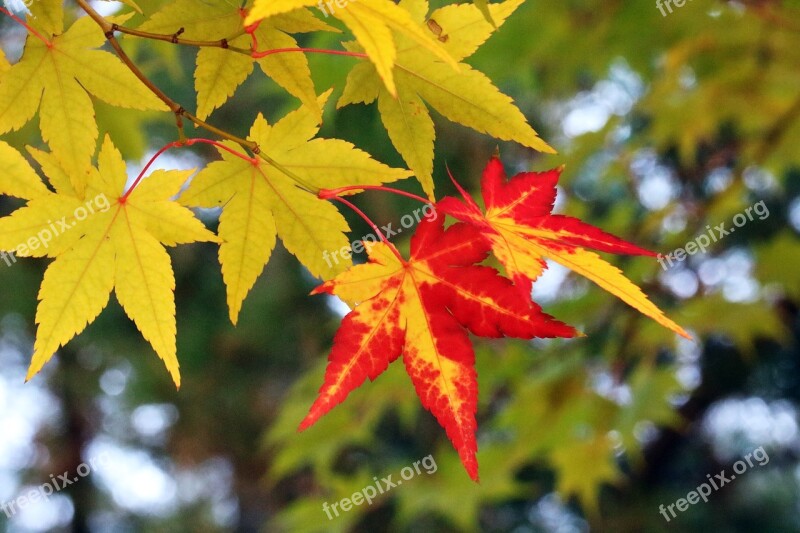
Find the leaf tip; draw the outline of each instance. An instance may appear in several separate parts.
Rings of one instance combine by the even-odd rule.
[[[333,294],[334,284],[328,281],[313,289],[309,294],[312,295],[329,294]]]
[[[316,423],[318,416],[311,412],[299,423],[297,430],[298,433],[302,433]]]

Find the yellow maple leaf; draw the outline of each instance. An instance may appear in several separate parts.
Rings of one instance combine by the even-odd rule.
[[[68,173],[77,192],[82,195],[86,186],[85,181],[98,136],[98,131],[90,94],[112,105],[125,108],[167,110],[167,106],[156,97],[112,53],[93,49],[102,45],[106,39],[101,29],[88,17],[81,18],[61,35],[62,16],[60,2],[57,7],[36,19],[38,26],[52,36],[47,44],[34,35],[28,35],[22,59],[0,78],[0,134],[21,128],[39,111],[41,134]],[[41,9],[37,2],[31,8]]]
[[[40,30],[47,36],[53,36],[62,32],[64,21],[63,0],[38,0],[34,2],[26,2],[30,15],[28,18],[28,24]]]
[[[398,53],[393,34],[395,32],[420,46],[437,57],[439,62],[443,61],[455,68],[458,64],[437,41],[432,35],[417,24],[408,11],[389,0],[351,0],[345,2],[343,8],[340,3],[328,2],[328,8],[333,16],[341,20],[351,31],[373,63],[388,92],[393,95],[397,94],[393,70]],[[319,5],[319,0],[256,0],[246,19],[246,24],[251,24],[259,20],[304,7]],[[327,10],[322,12],[328,16]]]
[[[34,376],[58,350],[96,318],[106,305],[113,288],[120,304],[164,362],[176,385],[180,385],[179,366],[176,353],[175,282],[170,259],[163,245],[219,240],[190,211],[172,200],[193,171],[155,171],[129,193],[123,194],[127,178],[126,165],[107,135],[98,157],[98,168],[91,167],[87,175],[85,196],[79,197],[72,188],[65,168],[50,154],[32,149],[31,153],[41,165],[57,192],[32,188],[28,204],[0,220],[0,250],[23,256],[48,256],[57,258],[46,270],[39,294],[40,302],[35,316],[38,327],[28,379]],[[0,148],[0,160],[5,164],[18,159],[16,176],[27,180],[33,172],[32,168],[21,169],[22,156]]]
[[[379,112],[393,144],[420,181],[427,195],[433,200],[434,182],[432,178],[435,134],[434,125],[426,105],[431,106],[448,119],[503,140],[512,140],[539,151],[553,153],[553,149],[541,139],[509,97],[500,92],[484,74],[461,62],[459,71],[442,68],[441,64],[422,50],[418,43],[403,39],[398,42],[398,54],[395,68],[396,96],[381,85],[379,73],[373,65],[365,62],[355,67],[349,74],[344,92],[336,107],[357,103],[369,104],[377,99]],[[434,11],[427,20],[428,4],[425,0],[405,0],[402,4],[412,13],[419,28],[437,36],[445,50],[459,62],[471,55],[488,39],[495,29],[474,5],[453,5]],[[503,3],[489,6],[494,21],[499,27],[524,0],[508,0]]]
[[[259,114],[252,127],[249,138],[264,147],[269,147],[269,157],[280,165],[280,170],[261,160],[247,161],[221,150],[222,161],[212,163],[195,177],[179,200],[183,205],[195,207],[223,207],[219,229],[220,236],[224,241],[219,251],[223,277],[227,287],[230,318],[235,324],[243,301],[268,261],[279,234],[285,247],[301,261],[313,275],[327,279],[341,272],[351,265],[349,256],[331,255],[349,246],[345,233],[350,229],[344,218],[334,206],[301,187],[286,172],[310,189],[326,189],[346,185],[375,185],[390,182],[410,176],[410,172],[381,164],[348,142],[334,139],[313,139],[319,128],[314,114],[304,106],[271,125]],[[321,106],[330,95],[329,91],[320,97]]]
[[[0,194],[25,199],[30,199],[47,194],[48,190],[21,154],[7,143],[0,141],[0,159],[3,163],[3,178],[0,182]]]

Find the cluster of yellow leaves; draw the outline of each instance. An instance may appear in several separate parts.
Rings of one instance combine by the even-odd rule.
[[[391,140],[430,198],[434,199],[433,167],[435,130],[427,106],[431,106],[447,118],[499,139],[515,141],[544,153],[553,151],[537,134],[510,98],[499,91],[486,76],[464,63],[519,6],[523,0],[508,0],[500,4],[451,5],[430,13],[427,0],[402,0],[399,4],[386,0],[356,0],[344,3],[323,4],[322,13],[339,19],[351,30],[357,41],[343,43],[353,53],[365,52],[369,59],[356,65],[350,73],[338,106],[378,101],[378,108]],[[257,23],[254,35],[260,51],[297,48],[297,41],[289,34],[338,30],[316,18],[309,7],[319,10],[319,2],[308,0],[254,1],[249,10],[224,2],[197,3],[191,0],[176,0],[151,16],[139,29],[164,34],[180,34],[182,38],[206,40],[227,39],[231,47],[246,48],[251,44],[245,29]],[[203,48],[198,52],[195,78],[198,117],[204,118],[227,101],[250,74],[255,61],[266,74],[298,99],[321,121],[321,110],[305,56],[297,53],[278,53],[258,59],[219,48]]]
[[[400,36],[395,71],[396,95],[390,85],[381,83],[381,72],[377,65],[365,63],[356,66],[349,74],[344,92],[337,105],[341,107],[349,104],[378,102],[378,108],[393,144],[416,175],[428,195],[433,198],[434,125],[426,105],[431,106],[448,119],[499,139],[510,140],[543,152],[554,152],[537,134],[509,97],[500,92],[485,75],[461,62],[458,71],[446,68],[435,58],[423,52],[419,45]],[[415,23],[437,34],[443,48],[457,61],[462,61],[473,54],[491,35],[495,28],[485,20],[477,8],[469,5],[452,5],[436,10],[426,18],[428,7],[427,0],[403,0],[400,5],[408,8]],[[499,26],[524,0],[508,0],[501,4],[491,4],[490,9],[494,20]]]
[[[191,211],[174,200],[193,171],[155,171],[127,194],[125,190],[128,174],[122,157],[107,136],[98,157],[98,165],[75,177],[53,154],[28,147],[29,154],[38,162],[55,191],[48,189],[21,154],[9,145],[0,142],[0,158],[6,165],[6,174],[0,182],[0,193],[28,200],[27,205],[0,220],[0,249],[19,255],[56,258],[44,275],[36,321],[39,326],[28,378],[39,371],[56,350],[85,328],[105,308],[112,288],[123,308],[165,363],[177,386],[180,382],[177,357],[174,295],[175,282],[169,257],[163,247],[203,241],[220,243],[220,259],[228,292],[231,320],[236,322],[243,300],[270,257],[277,235],[314,275],[328,279],[351,265],[346,259],[326,264],[323,253],[347,246],[348,224],[334,206],[298,186],[284,172],[316,188],[333,187],[339,184],[379,184],[410,176],[408,171],[387,167],[343,140],[313,138],[319,129],[313,112],[302,107],[271,127],[260,114],[251,129],[251,138],[268,147],[281,170],[256,159],[249,161],[221,149],[222,159],[197,173],[181,200],[184,205],[210,207],[224,206],[219,229],[223,241],[207,230]],[[327,93],[319,98],[320,107],[327,98]]]
[[[378,108],[391,140],[430,198],[434,199],[433,165],[435,132],[428,105],[452,121],[502,140],[511,140],[540,151],[552,153],[552,149],[540,138],[510,97],[504,94],[483,74],[464,63],[525,0],[507,0],[502,3],[484,5],[485,10],[473,5],[450,5],[430,13],[427,0],[402,0],[399,4],[386,0],[353,0],[340,7],[334,2],[323,12],[340,20],[351,30],[357,41],[343,43],[350,52],[369,56],[352,68],[337,106],[378,101]],[[251,24],[258,24],[254,34],[260,51],[297,48],[297,41],[290,34],[339,30],[316,18],[310,9],[319,10],[319,2],[312,0],[255,1],[248,12],[224,2],[197,3],[192,0],[177,0],[162,8],[141,26],[141,30],[172,35],[182,28],[181,38],[203,40],[228,39],[230,46],[242,49],[251,45],[250,36],[244,32]],[[203,48],[198,52],[195,78],[198,116],[203,119],[227,101],[250,74],[256,62],[264,73],[298,99],[321,120],[321,112],[305,54],[290,52],[273,54],[258,59],[219,48]]]
[[[255,64],[303,105],[272,126],[259,113],[248,136],[262,148],[265,158],[238,157],[220,149],[222,159],[202,169],[179,200],[174,200],[192,173],[156,171],[128,192],[125,160],[107,136],[93,165],[99,133],[92,98],[123,108],[166,111],[168,107],[111,52],[100,49],[107,37],[91,17],[81,17],[69,26],[62,0],[41,0],[30,4],[29,31],[21,59],[11,66],[0,53],[0,135],[22,128],[38,113],[42,141],[51,151],[28,147],[28,153],[48,178],[49,188],[18,150],[0,141],[0,193],[28,200],[26,205],[0,220],[0,249],[21,256],[54,258],[43,280],[36,320],[38,329],[29,377],[38,372],[54,353],[98,316],[114,290],[119,301],[179,384],[174,297],[174,275],[164,246],[201,241],[219,242],[223,278],[226,284],[231,321],[236,322],[245,298],[268,261],[278,238],[316,276],[329,280],[352,265],[348,257],[326,262],[325,252],[347,247],[349,226],[335,207],[315,195],[318,190],[357,185],[377,185],[416,175],[429,197],[433,198],[433,126],[426,103],[450,119],[502,139],[515,140],[534,149],[550,151],[514,105],[485,76],[463,63],[522,2],[516,0],[490,5],[483,1],[440,9],[429,15],[426,0],[360,0],[329,6],[330,15],[342,22],[357,40],[343,44],[360,61],[350,73],[338,106],[376,101],[392,141],[412,171],[389,168],[344,140],[315,138],[330,91],[319,97],[304,53],[287,52],[259,56],[253,52],[299,48],[294,34],[342,31],[316,15],[316,0],[255,1],[241,7],[232,2],[172,1],[147,17],[137,30],[197,41],[225,41],[227,47],[200,46],[195,63],[196,115],[203,120],[225,103],[251,74]],[[186,207],[222,207],[218,237],[207,231]],[[134,13],[107,19],[123,25]],[[123,2],[142,14],[136,1]],[[102,198],[102,210],[92,203]]]
[[[235,91],[251,74],[255,62],[264,73],[314,112],[317,120],[321,121],[322,115],[306,57],[300,53],[275,54],[260,59],[221,48],[205,47],[198,52],[196,60],[195,83],[197,94],[197,115],[203,120],[233,95]],[[196,40],[213,40],[228,39],[229,46],[246,49],[251,46],[251,37],[245,33],[244,13],[233,3],[221,2],[198,2],[194,0],[177,0],[154,13],[139,29],[160,34],[175,34],[183,27],[182,38]],[[254,32],[260,48],[269,49],[296,48],[299,43],[289,34],[319,31],[339,31],[314,17],[309,10],[301,9],[278,15],[262,22]]]
[[[345,23],[369,56],[391,94],[397,95],[393,72],[398,54],[394,33],[409,40],[455,68],[456,62],[413,17],[410,11],[403,6],[399,6],[390,0],[354,0],[348,2],[342,7],[338,4],[329,5],[332,15]],[[249,24],[300,8],[318,5],[319,0],[285,0],[278,2],[270,0],[256,0],[246,19]]]

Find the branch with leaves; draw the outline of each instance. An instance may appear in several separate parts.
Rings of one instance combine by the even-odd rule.
[[[482,182],[485,211],[462,189],[463,202],[451,197],[436,201],[433,173],[435,128],[428,108],[477,131],[547,153],[554,152],[531,127],[520,110],[485,75],[464,63],[523,2],[510,0],[497,4],[449,5],[430,13],[426,0],[360,0],[332,13],[356,38],[342,42],[343,51],[300,47],[294,35],[319,32],[341,32],[308,10],[316,1],[257,0],[245,9],[226,4],[176,0],[148,16],[136,29],[125,25],[133,13],[104,18],[85,0],[75,0],[86,15],[65,28],[65,12],[60,0],[34,2],[27,21],[5,11],[29,32],[24,52],[17,64],[0,64],[0,135],[23,127],[39,112],[41,139],[50,151],[27,146],[47,183],[16,148],[0,141],[0,159],[7,171],[0,179],[0,193],[28,201],[25,206],[0,219],[0,250],[26,256],[53,258],[42,281],[36,320],[38,328],[28,379],[106,307],[112,290],[126,312],[166,366],[176,385],[180,385],[172,263],[164,247],[200,242],[217,243],[231,322],[237,323],[243,303],[270,258],[278,239],[323,284],[315,291],[336,294],[352,307],[335,339],[324,384],[301,428],[307,428],[367,379],[374,379],[401,355],[421,402],[445,428],[471,478],[477,479],[476,442],[477,377],[470,333],[482,337],[574,337],[578,331],[545,314],[531,298],[531,288],[551,259],[583,275],[675,333],[688,336],[619,271],[587,248],[613,253],[653,254],[571,217],[551,214],[560,170],[506,178],[499,158],[490,160]],[[331,90],[318,95],[306,57],[309,52],[356,59],[336,106],[376,103],[385,128],[410,170],[388,167],[347,141],[316,137]],[[117,107],[170,112],[176,117],[177,139],[160,148],[128,187],[125,159],[107,135],[94,162],[94,149],[99,136],[91,96]],[[302,104],[272,125],[259,112],[245,139],[206,122],[209,116],[228,101],[256,66]],[[126,52],[117,35],[197,48],[194,114],[156,85]],[[369,189],[401,194],[429,203],[458,222],[445,228],[443,217],[421,223],[411,241],[411,256],[407,260],[349,196]],[[374,228],[382,242],[365,244],[370,261],[355,267],[349,259],[332,265],[324,260],[326,252],[347,248],[350,227],[333,202],[352,208]],[[148,170],[168,150],[197,144],[214,145],[220,157],[198,171]],[[207,230],[190,208],[221,208],[218,235]],[[109,208],[80,218],[78,208],[98,194],[110,199]],[[416,176],[426,197],[392,189],[385,184]],[[186,138],[184,119],[216,138]],[[491,253],[505,269],[505,275],[483,263]],[[64,221],[65,232],[51,232],[53,220]],[[106,41],[116,55],[100,48]]]

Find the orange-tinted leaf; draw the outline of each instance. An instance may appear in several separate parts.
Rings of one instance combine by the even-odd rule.
[[[689,339],[687,332],[671,320],[634,284],[615,267],[585,248],[614,253],[655,256],[656,254],[636,246],[572,217],[551,214],[556,195],[556,185],[562,169],[557,169],[542,173],[521,173],[508,180],[498,157],[493,157],[483,172],[482,191],[486,208],[485,214],[463,190],[464,202],[451,197],[442,199],[437,206],[439,210],[476,227],[481,233],[522,293],[530,295],[532,284],[545,269],[544,259],[548,258],[588,278],[660,324]]]
[[[299,429],[305,429],[342,401],[368,378],[374,381],[400,354],[424,408],[431,411],[446,431],[469,475],[477,480],[476,442],[477,376],[474,368],[475,357],[467,332],[486,337],[573,337],[576,333],[574,329],[551,318],[492,268],[474,265],[486,257],[488,248],[476,229],[467,224],[456,224],[444,231],[442,218],[436,221],[422,221],[412,239],[410,261],[402,260],[388,243],[367,243],[370,262],[352,268],[317,288],[314,293],[328,292],[349,301],[361,302],[345,318],[335,338],[324,383],[318,397]]]

